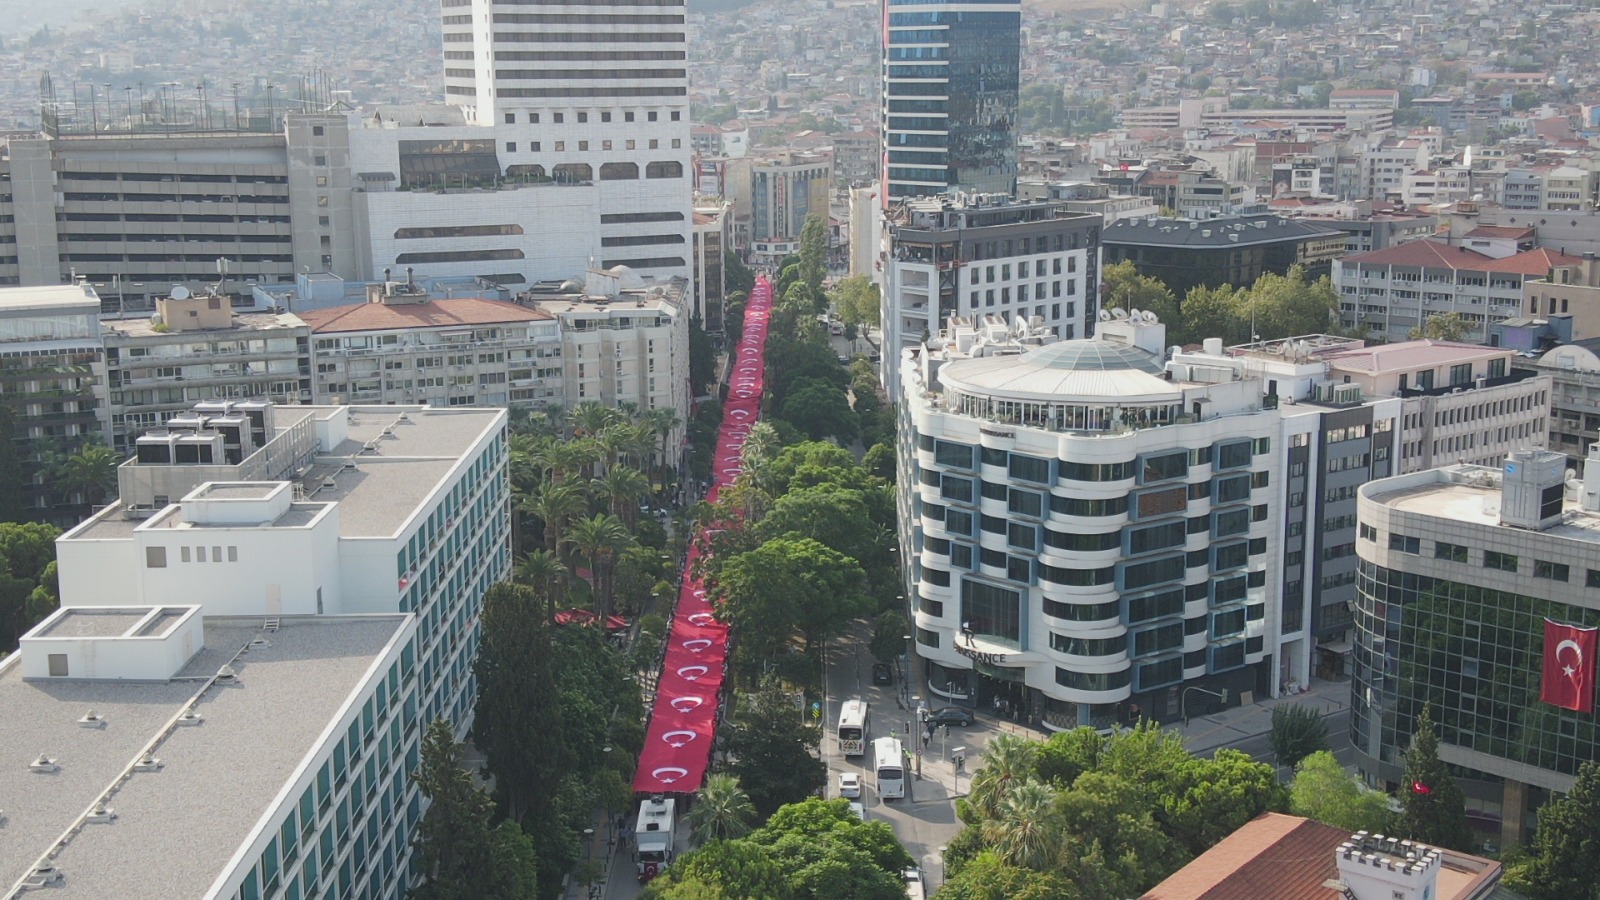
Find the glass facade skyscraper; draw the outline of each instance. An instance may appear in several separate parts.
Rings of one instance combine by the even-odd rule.
[[[930,3],[913,0],[883,0],[883,114],[885,199],[935,195],[953,190],[1013,194],[1017,177],[1017,130],[1021,5],[1019,0],[981,0],[959,3]]]

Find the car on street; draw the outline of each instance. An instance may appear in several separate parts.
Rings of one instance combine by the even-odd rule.
[[[850,798],[859,798],[861,794],[861,782],[859,774],[852,772],[844,772],[839,775],[838,793],[841,797]]]
[[[872,665],[872,680],[875,685],[887,685],[893,683],[893,668],[887,663],[879,662]]]
[[[864,805],[860,802],[856,801],[852,801],[849,805],[851,813],[864,822],[865,818]]]
[[[850,357],[846,355],[839,355],[837,358],[838,362],[843,365],[848,365],[851,361]]]
[[[965,727],[972,724],[973,718],[971,711],[958,707],[951,706],[937,709],[928,714],[927,721],[936,725],[952,725]]]

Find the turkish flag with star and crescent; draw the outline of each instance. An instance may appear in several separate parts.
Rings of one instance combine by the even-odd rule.
[[[1542,702],[1578,712],[1590,713],[1594,711],[1596,661],[1597,649],[1600,645],[1600,630],[1561,624],[1546,619],[1544,629],[1544,648],[1540,698]]]

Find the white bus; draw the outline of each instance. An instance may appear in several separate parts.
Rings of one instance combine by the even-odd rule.
[[[843,703],[840,710],[837,728],[837,738],[841,752],[846,756],[859,756],[865,754],[869,711],[868,703],[860,699],[851,699]]]
[[[883,737],[873,741],[874,774],[875,772],[877,794],[881,800],[905,797],[905,760],[903,747],[901,741],[893,737]]]

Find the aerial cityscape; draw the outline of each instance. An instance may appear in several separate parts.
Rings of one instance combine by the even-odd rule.
[[[1562,900],[1600,897],[1592,865],[1600,845],[1600,199],[1600,10],[1589,3],[1271,0],[709,0],[173,1],[0,3],[0,418],[0,802],[0,896],[225,900],[708,900]]]

